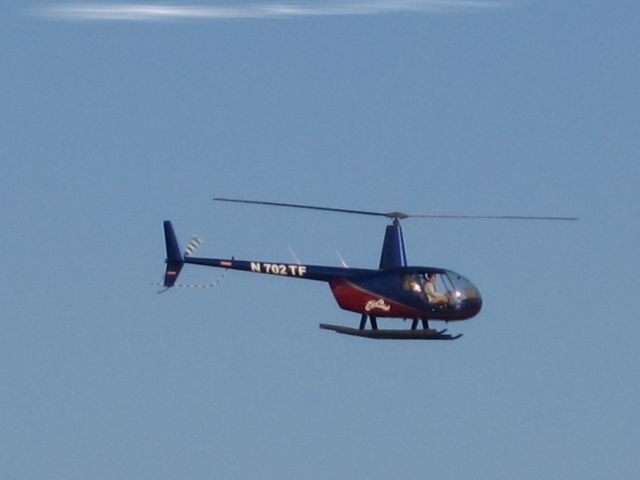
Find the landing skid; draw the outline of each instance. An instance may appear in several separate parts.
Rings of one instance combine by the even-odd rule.
[[[332,330],[337,333],[376,339],[416,340],[454,340],[460,338],[462,334],[453,335],[444,333],[448,330],[422,329],[403,330],[395,329],[374,329],[354,328],[328,324],[319,324],[320,329]]]

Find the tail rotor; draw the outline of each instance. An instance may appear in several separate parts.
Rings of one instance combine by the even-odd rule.
[[[200,246],[202,244],[202,240],[199,238],[195,236],[193,236],[187,245],[184,251],[184,257],[188,257],[193,255]]]
[[[165,261],[166,265],[163,283],[152,283],[155,285],[165,287],[157,293],[161,293],[172,287],[195,288],[210,288],[219,284],[224,277],[224,273],[214,282],[202,284],[180,284],[176,283],[179,275],[185,263],[185,258],[191,257],[202,243],[200,238],[193,236],[182,253],[179,246],[171,221],[163,221],[166,251],[166,257]]]

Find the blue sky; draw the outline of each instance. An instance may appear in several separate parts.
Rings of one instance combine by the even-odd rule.
[[[628,478],[639,470],[638,318],[634,290],[638,277],[640,146],[640,57],[637,28],[640,10],[636,2],[375,2],[338,8],[291,2],[295,14],[264,15],[277,7],[267,3],[234,4],[223,19],[213,14],[224,4],[173,2],[165,18],[109,19],[77,14],[83,3],[5,2],[0,20],[0,154],[0,204],[4,266],[0,347],[0,477],[25,479],[120,478],[425,478]],[[183,243],[194,233],[204,239],[199,255],[291,261],[289,246],[304,263],[338,265],[338,252],[351,266],[376,267],[385,225],[384,220],[214,203],[213,196],[250,198],[348,208],[432,213],[576,215],[579,223],[404,221],[409,263],[451,268],[470,278],[481,290],[486,305],[478,317],[448,327],[465,335],[456,342],[374,342],[318,330],[318,322],[356,325],[358,316],[339,310],[325,284],[229,272],[214,289],[180,289],[156,296],[163,268],[162,220],[172,219]],[[183,271],[184,282],[216,282],[222,272],[192,267]]]

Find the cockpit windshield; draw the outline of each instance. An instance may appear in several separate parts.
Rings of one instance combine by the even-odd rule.
[[[453,303],[469,300],[480,300],[480,296],[478,291],[472,283],[464,277],[452,271],[446,271],[441,276],[446,289],[451,295]]]
[[[461,275],[455,272],[448,270],[443,270],[425,269],[425,271],[417,271],[403,275],[403,289],[411,292],[435,309],[442,310],[458,310],[466,308],[470,306],[482,304],[479,292],[471,282]]]

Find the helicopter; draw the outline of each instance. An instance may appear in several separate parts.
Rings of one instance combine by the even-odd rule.
[[[429,321],[461,321],[473,318],[481,311],[483,300],[478,288],[464,276],[449,269],[423,266],[409,266],[407,262],[403,234],[400,221],[411,218],[454,219],[535,220],[572,221],[577,217],[533,216],[451,215],[409,214],[398,211],[383,212],[314,206],[310,205],[215,197],[214,201],[343,213],[348,214],[384,217],[392,221],[386,227],[378,269],[352,268],[343,263],[341,267],[278,262],[197,257],[193,256],[195,244],[190,243],[184,251],[180,249],[172,223],[168,220],[163,222],[166,252],[164,280],[162,284],[165,290],[175,286],[182,268],[187,264],[245,271],[256,273],[327,282],[339,306],[343,309],[360,314],[358,328],[346,326],[320,323],[319,328],[342,334],[377,339],[414,340],[456,340],[463,334],[449,334],[446,329],[432,329]],[[378,318],[397,318],[411,321],[410,328],[378,329]]]

